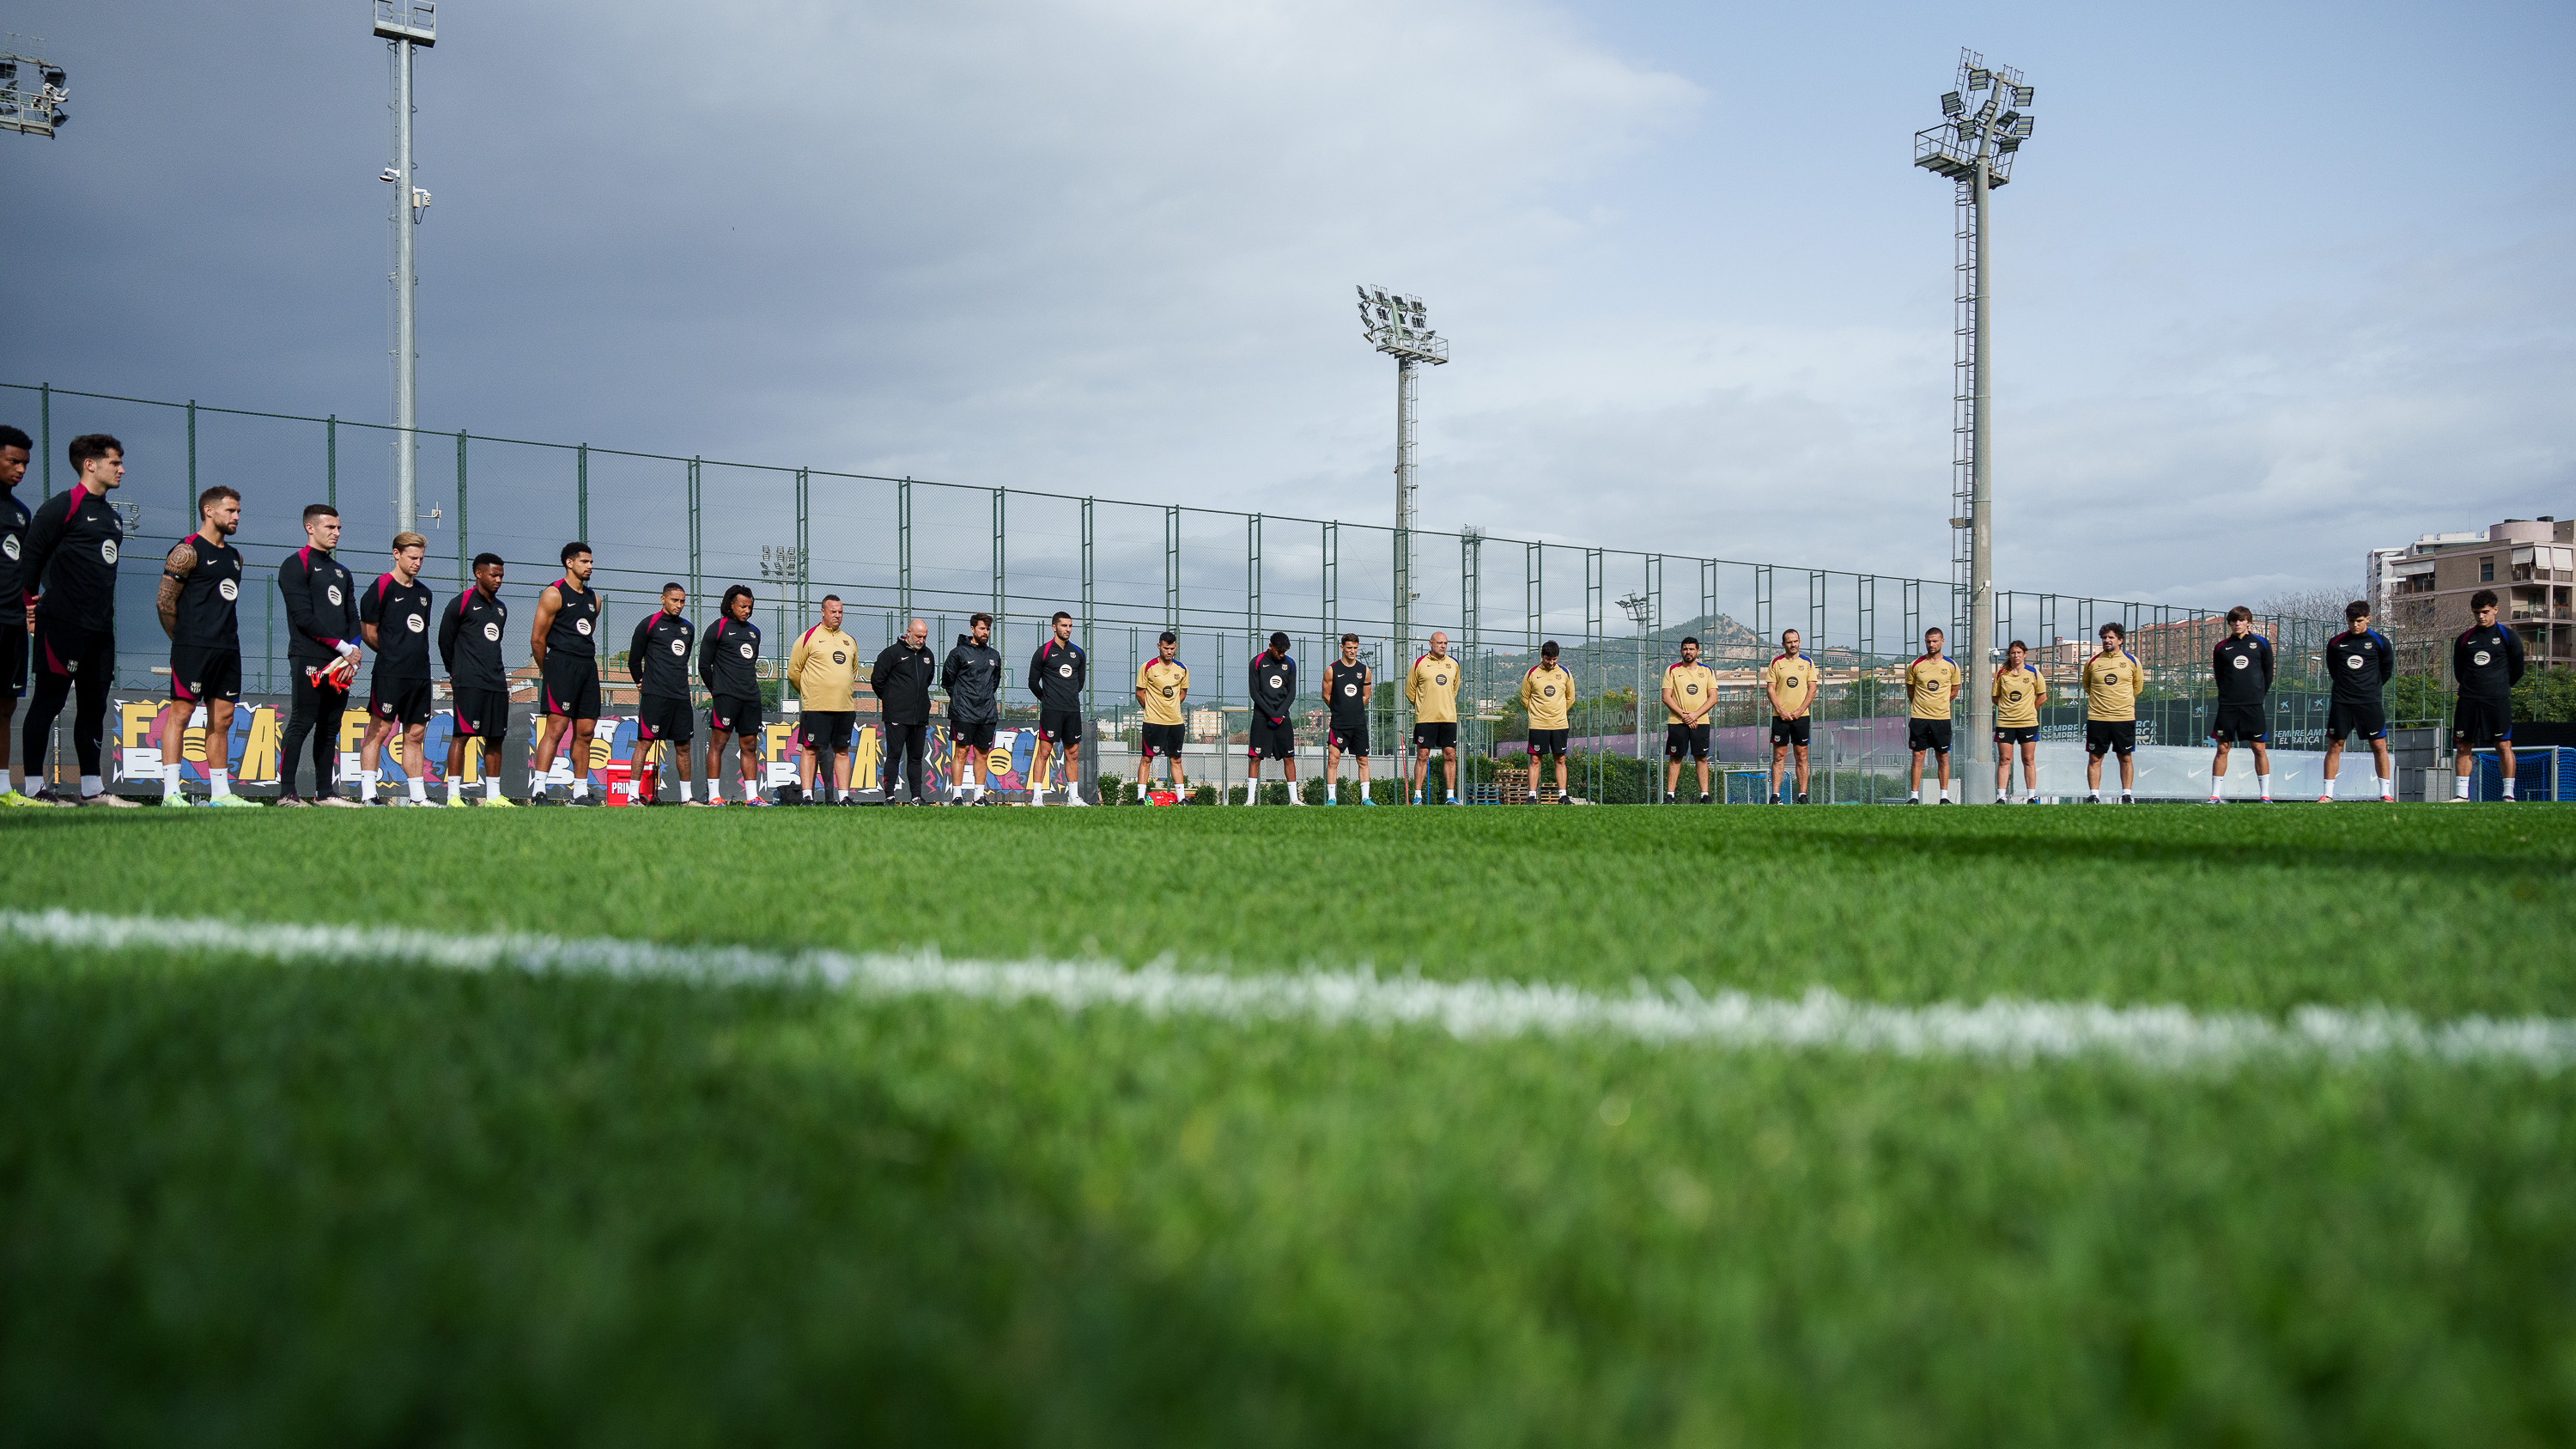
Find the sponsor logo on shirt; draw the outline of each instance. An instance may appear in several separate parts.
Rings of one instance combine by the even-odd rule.
[[[102,540],[101,549],[101,555],[104,562],[113,566],[118,560],[118,548],[115,539]]]
[[[225,601],[232,601],[237,600],[239,591],[237,582],[232,579],[226,579],[220,582],[218,589],[219,594]]]
[[[1355,683],[1345,683],[1342,687],[1342,694],[1346,697],[1354,696],[1356,693],[1356,687]]]
[[[341,606],[344,601],[344,593],[338,584],[332,584],[326,590],[327,601],[334,606]]]
[[[2479,666],[2488,665],[2491,661],[2491,654],[2487,651],[2482,649],[2472,654],[2472,662]]]
[[[2232,667],[2241,670],[2250,666],[2250,657],[2243,654],[2236,654],[2232,660]]]
[[[500,629],[498,623],[488,622],[483,626],[483,635],[488,642],[497,642],[500,637]]]
[[[1446,674],[1435,673],[1432,679],[1432,683],[1437,687],[1446,685],[1448,681]]]
[[[1283,677],[1277,674],[1273,674],[1267,677],[1267,685],[1274,690],[1283,687]]]
[[[406,617],[406,623],[410,632],[417,634],[424,633],[426,626],[425,618],[416,613]]]
[[[839,650],[835,650],[832,655],[832,663],[839,664],[846,662],[846,656],[844,652]]]
[[[1072,672],[1071,664],[1069,662],[1058,665],[1058,672],[1060,677],[1069,678]]]
[[[687,650],[686,639],[676,638],[670,642],[670,651],[676,656],[685,657]]]
[[[575,623],[576,632],[584,636],[590,635],[593,630],[592,621],[587,618],[580,618]]]
[[[19,559],[21,555],[21,547],[19,538],[14,534],[0,539],[0,553],[5,553],[6,557],[13,560]]]
[[[1687,683],[1685,686],[1685,694],[1695,696],[1697,692],[1697,687],[1696,683]]]
[[[2347,667],[2351,669],[2358,669],[2364,667],[2366,660],[2365,656],[2359,653],[2348,655],[2346,662]]]

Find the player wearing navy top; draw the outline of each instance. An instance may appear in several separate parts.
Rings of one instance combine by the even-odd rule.
[[[710,694],[708,718],[710,733],[706,762],[709,805],[720,805],[722,760],[729,737],[738,739],[740,796],[745,805],[764,806],[770,802],[761,794],[763,705],[757,668],[762,646],[761,632],[752,619],[756,601],[751,589],[737,583],[726,588],[717,622],[700,637],[699,678]]]
[[[25,689],[28,652],[26,594],[27,577],[22,570],[30,512],[15,493],[32,456],[33,442],[22,429],[0,424],[0,807],[27,808],[37,802],[13,788],[10,774],[12,726],[17,700]]]
[[[2221,803],[2232,743],[2249,744],[2255,761],[2260,801],[2271,803],[2266,697],[2275,675],[2274,653],[2268,639],[2254,631],[2252,610],[2240,604],[2225,615],[2229,633],[2214,646],[2212,658],[2216,697],[2209,734],[2215,745],[2210,803]]]
[[[2475,750],[2486,745],[2496,748],[2501,771],[2503,799],[2516,799],[2516,767],[2512,743],[2511,690],[2526,670],[2525,647],[2516,631],[2498,622],[2498,597],[2493,590],[2479,590],[2470,601],[2475,624],[2453,641],[2452,668],[2459,692],[2451,731],[2455,748],[2455,800],[2467,800]]]
[[[439,614],[438,647],[449,676],[453,717],[446,771],[449,806],[461,805],[461,786],[476,741],[481,743],[486,807],[516,807],[500,793],[501,747],[506,737],[510,705],[503,642],[508,626],[508,609],[497,595],[504,578],[504,562],[497,554],[483,553],[474,559],[474,584]]]
[[[1293,724],[1290,718],[1298,688],[1297,663],[1288,653],[1290,638],[1283,632],[1273,631],[1268,650],[1252,659],[1249,674],[1249,696],[1253,707],[1248,732],[1249,767],[1246,806],[1256,804],[1260,782],[1260,762],[1265,758],[1280,760],[1290,805],[1304,805],[1297,789]]]
[[[549,773],[568,740],[572,757],[571,806],[596,805],[590,795],[591,741],[601,709],[595,639],[602,616],[598,594],[586,586],[594,568],[590,545],[578,541],[565,544],[559,554],[564,574],[540,593],[532,625],[530,651],[540,673],[540,705],[544,716],[536,756],[537,768]],[[551,803],[543,784],[532,777],[529,804]]]
[[[658,789],[659,746],[669,743],[679,776],[679,804],[694,805],[690,743],[693,735],[693,714],[689,698],[690,658],[696,643],[696,627],[685,617],[686,589],[673,580],[662,585],[659,609],[638,622],[630,641],[628,670],[639,686],[638,736],[633,766],[643,802],[661,805]]]
[[[2325,662],[2332,683],[2327,722],[2327,737],[2320,804],[2333,802],[2339,760],[2348,734],[2367,740],[2372,748],[2380,801],[2393,800],[2391,761],[2384,705],[2384,689],[2394,670],[2394,650],[2386,637],[2369,628],[2369,605],[2356,599],[2344,609],[2349,627],[2326,645]]]
[[[362,799],[369,805],[384,804],[377,794],[381,754],[386,742],[397,742],[397,759],[406,775],[408,803],[428,806],[424,759],[425,729],[431,712],[432,681],[429,659],[429,626],[436,613],[434,596],[418,576],[425,554],[425,536],[405,530],[391,539],[392,569],[367,588],[361,598],[360,628],[367,646],[376,651],[368,709],[368,723],[360,753]]]
[[[156,605],[160,622],[171,642],[172,707],[165,712],[162,733],[163,804],[186,804],[180,784],[186,730],[200,707],[205,713],[204,758],[210,784],[209,805],[245,809],[252,803],[231,793],[228,764],[230,722],[242,687],[236,611],[244,569],[243,555],[227,542],[241,522],[240,498],[235,490],[217,485],[199,494],[200,529],[179,541],[166,557]]]
[[[29,605],[36,680],[34,696],[22,733],[26,778],[42,777],[50,734],[64,703],[76,693],[72,740],[80,767],[80,803],[127,808],[135,804],[107,792],[100,773],[103,726],[115,665],[114,598],[117,563],[123,540],[122,521],[104,495],[121,485],[125,470],[121,444],[110,435],[94,434],[72,439],[67,455],[80,480],[73,489],[38,506],[28,526],[22,583]],[[32,797],[46,804],[65,804],[48,787]]]

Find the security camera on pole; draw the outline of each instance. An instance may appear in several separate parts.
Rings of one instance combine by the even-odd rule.
[[[1991,385],[1988,348],[1987,210],[1991,190],[2008,183],[2016,152],[2031,134],[2034,91],[2012,67],[1987,68],[1977,52],[1962,49],[1955,89],[1940,98],[1945,121],[1915,136],[1915,164],[1956,182],[1959,291],[1956,315],[1957,420],[1954,428],[1953,615],[1965,613],[1970,648],[1961,668],[1968,709],[1963,798],[1972,803],[1992,803],[1994,705],[1989,685],[1996,658],[1991,551],[1990,422]]]
[[[1376,350],[1396,358],[1398,372],[1396,486],[1397,514],[1393,553],[1394,585],[1394,671],[1400,681],[1411,657],[1412,602],[1417,598],[1414,537],[1417,531],[1416,443],[1417,364],[1446,365],[1449,342],[1427,327],[1426,310],[1421,298],[1363,284],[1358,289],[1364,336]],[[1400,750],[1408,733],[1407,711],[1398,690],[1396,742]]]
[[[416,344],[414,311],[416,282],[413,228],[419,224],[430,202],[430,193],[414,185],[413,134],[413,51],[435,45],[436,7],[432,0],[374,0],[373,35],[388,41],[394,74],[395,162],[380,173],[380,179],[397,187],[391,218],[395,233],[396,252],[394,277],[396,315],[394,357],[395,466],[394,531],[412,531],[416,521]]]

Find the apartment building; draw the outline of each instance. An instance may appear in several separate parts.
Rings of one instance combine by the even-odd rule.
[[[2434,634],[2458,632],[2472,623],[2468,600],[2481,589],[2493,589],[2500,600],[2500,620],[2520,633],[2532,664],[2558,667],[2576,665],[2576,560],[2576,520],[2562,521],[2547,515],[2532,520],[2505,520],[2477,534],[2431,534],[2402,549],[2376,549],[2368,556],[2368,578],[2379,614],[2393,633]]]

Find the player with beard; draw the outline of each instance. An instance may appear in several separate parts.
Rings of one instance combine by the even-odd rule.
[[[694,806],[691,743],[695,716],[689,699],[689,661],[697,640],[695,625],[685,617],[686,588],[675,580],[662,585],[659,609],[638,622],[628,650],[629,671],[639,687],[638,735],[633,764],[640,798],[649,805],[659,805],[659,746],[669,743],[679,778],[679,804]]]
[[[171,688],[174,705],[165,716],[162,734],[163,805],[186,804],[180,785],[186,728],[200,706],[206,717],[203,739],[210,807],[249,808],[253,803],[230,792],[229,737],[232,715],[242,689],[236,609],[245,568],[242,553],[228,544],[242,517],[238,492],[218,485],[198,497],[201,527],[175,545],[166,558],[156,604],[160,622],[171,642]]]
[[[508,610],[497,594],[504,578],[504,562],[497,554],[483,553],[474,560],[473,584],[451,607],[441,610],[437,643],[449,677],[453,717],[446,772],[449,807],[462,805],[461,786],[473,742],[481,740],[486,807],[517,808],[501,792],[501,755],[509,718],[509,684],[502,643],[508,629]]]
[[[530,639],[531,658],[540,670],[542,723],[536,756],[537,768],[549,774],[568,737],[573,761],[570,806],[596,806],[590,792],[591,742],[600,712],[596,635],[601,617],[599,594],[587,586],[595,565],[589,544],[577,541],[566,544],[560,552],[563,576],[540,592]],[[544,787],[531,779],[529,804],[552,803]]]
[[[1087,652],[1074,642],[1072,615],[1059,610],[1051,618],[1051,633],[1032,657],[1027,684],[1039,705],[1039,738],[1035,747],[1029,779],[1032,805],[1042,804],[1051,748],[1061,753],[1068,805],[1087,805],[1078,784],[1083,702],[1088,663]]]
[[[384,804],[377,794],[380,755],[387,742],[396,742],[398,759],[407,777],[407,794],[410,805],[429,806],[424,755],[426,725],[431,713],[432,682],[429,661],[429,625],[436,612],[433,594],[419,578],[427,540],[417,532],[403,531],[392,538],[392,571],[380,576],[361,597],[360,627],[367,646],[376,651],[366,731],[361,746],[362,799],[371,806]]]
[[[709,805],[721,805],[720,783],[723,758],[729,738],[739,741],[741,799],[746,806],[766,806],[771,803],[762,793],[762,760],[763,698],[757,670],[763,639],[753,616],[756,600],[748,586],[729,585],[722,599],[719,620],[703,634],[698,666],[699,676],[710,695],[708,717],[710,736],[705,766]]]
[[[68,446],[68,458],[79,479],[70,491],[44,502],[34,513],[27,530],[22,586],[26,587],[37,681],[22,737],[27,779],[43,777],[50,734],[65,702],[74,697],[73,743],[80,771],[79,804],[132,809],[136,803],[106,792],[101,772],[103,726],[117,656],[113,630],[117,564],[123,541],[122,521],[105,494],[121,485],[125,470],[121,442],[105,433],[75,437]],[[43,804],[66,804],[47,786],[32,797]]]
[[[987,759],[996,742],[1003,659],[991,643],[993,619],[981,611],[971,616],[969,633],[958,638],[941,669],[940,685],[947,693],[953,764],[948,804],[983,804]]]
[[[363,655],[353,574],[336,560],[335,551],[343,526],[336,509],[327,503],[307,505],[301,518],[308,542],[280,564],[276,576],[289,621],[290,711],[280,756],[280,806],[302,806],[309,803],[295,795],[298,757],[309,734],[312,741],[316,804],[356,808],[358,804],[335,790],[338,739],[357,665]]]
[[[1337,804],[1340,760],[1346,752],[1356,760],[1359,804],[1375,806],[1370,794],[1369,713],[1373,690],[1370,667],[1360,659],[1360,639],[1354,632],[1341,637],[1339,657],[1329,662],[1326,684],[1328,716],[1325,771],[1327,786],[1325,805]]]

